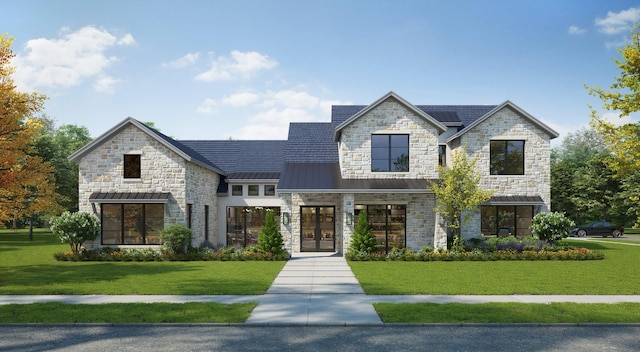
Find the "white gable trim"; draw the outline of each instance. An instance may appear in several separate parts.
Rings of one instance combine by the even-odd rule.
[[[478,125],[483,122],[496,113],[506,107],[510,107],[523,117],[528,120],[549,135],[552,139],[558,137],[559,133],[554,130],[519,107],[513,103],[511,101],[507,100],[490,111],[480,118],[476,120],[468,126],[467,126],[462,130],[447,139],[446,142],[448,143],[458,138]]]
[[[341,134],[341,130],[349,125],[381,104],[389,98],[394,98],[418,116],[430,123],[439,129],[441,133],[447,130],[446,126],[434,118],[401,97],[392,91],[391,91],[346,120],[336,127],[334,137],[334,141],[338,141]]]

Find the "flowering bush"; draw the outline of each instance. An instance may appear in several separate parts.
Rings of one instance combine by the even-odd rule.
[[[82,244],[86,241],[95,240],[99,234],[100,226],[96,218],[88,212],[76,212],[72,213],[67,211],[60,216],[51,220],[51,232],[58,237],[62,243],[66,243],[69,244],[73,253],[77,253],[80,251]]]
[[[551,243],[555,243],[564,238],[568,237],[570,230],[576,225],[573,221],[565,217],[563,213],[555,212],[549,213],[539,213],[533,217],[530,228],[534,236],[536,236],[541,240]]]

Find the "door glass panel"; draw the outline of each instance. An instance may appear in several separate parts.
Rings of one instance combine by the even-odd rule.
[[[301,234],[300,232],[301,251],[331,251],[335,250],[335,207],[301,207]]]

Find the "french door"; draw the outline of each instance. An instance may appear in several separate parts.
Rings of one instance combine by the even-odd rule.
[[[301,230],[300,234],[301,252],[320,251],[335,251],[335,207],[302,206],[301,209]]]

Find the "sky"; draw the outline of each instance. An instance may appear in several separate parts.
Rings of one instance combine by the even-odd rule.
[[[286,139],[289,122],[330,122],[331,104],[371,104],[391,90],[415,105],[480,104],[496,105],[509,100],[561,134],[552,144],[558,145],[567,134],[589,126],[589,104],[599,109],[603,103],[588,94],[584,84],[608,88],[619,74],[613,59],[619,57],[617,50],[628,41],[633,24],[640,21],[640,2],[618,0],[598,1],[572,0],[451,0],[447,1],[373,0],[271,0],[189,1],[137,0],[0,0],[3,15],[0,31],[14,38],[14,80],[19,91],[37,91],[48,96],[43,113],[56,121],[56,125],[72,124],[85,127],[96,138],[129,116],[153,124],[164,133],[178,139]],[[601,112],[613,121],[628,122],[617,117],[615,112]]]

